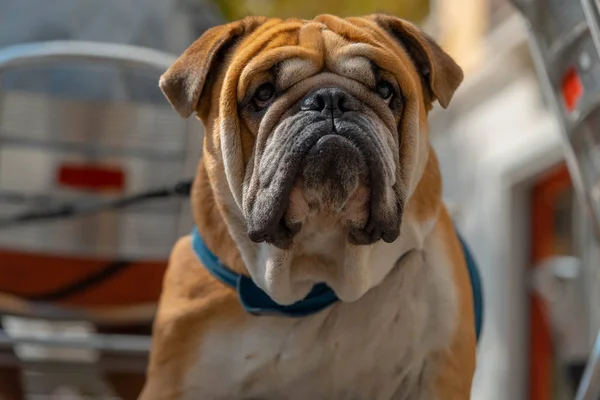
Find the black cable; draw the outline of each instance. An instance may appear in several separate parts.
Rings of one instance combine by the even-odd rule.
[[[64,218],[95,213],[107,210],[116,210],[125,208],[146,201],[169,197],[185,197],[189,196],[193,182],[192,180],[184,180],[171,187],[162,188],[110,201],[84,205],[75,203],[69,203],[41,210],[39,209],[28,211],[6,218],[0,219],[0,229],[4,229],[13,226],[23,224]]]
[[[85,277],[80,280],[47,293],[35,295],[25,296],[26,299],[31,301],[50,302],[60,301],[84,291],[107,280],[133,264],[129,261],[117,261],[108,265],[104,268]]]

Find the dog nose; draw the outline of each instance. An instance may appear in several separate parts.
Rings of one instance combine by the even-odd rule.
[[[338,118],[348,111],[355,111],[356,109],[354,98],[342,90],[337,88],[321,88],[309,93],[302,102],[301,107],[302,111],[316,111],[326,115],[331,114],[333,118]]]

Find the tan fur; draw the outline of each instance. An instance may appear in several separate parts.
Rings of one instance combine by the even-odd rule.
[[[153,340],[155,344],[151,356],[147,383],[141,396],[145,399],[180,399],[182,394],[181,390],[187,370],[195,361],[194,349],[201,343],[204,333],[222,324],[241,324],[246,317],[233,290],[224,286],[215,280],[202,266],[191,251],[190,237],[183,237],[174,247],[170,261],[170,267],[165,277],[160,309],[154,323]]]
[[[413,195],[414,201],[411,202],[410,206],[416,218],[421,221],[430,221],[433,216],[437,215],[442,205],[441,201],[442,193],[442,186],[441,177],[439,169],[437,157],[434,151],[430,148],[426,166],[418,185]]]
[[[378,15],[361,18],[342,19],[325,14],[310,21],[249,18],[213,29],[190,48],[161,80],[161,86],[178,112],[186,117],[195,109],[206,127],[204,153],[195,182],[192,203],[196,224],[207,245],[224,264],[241,273],[248,273],[248,266],[260,260],[257,246],[247,240],[241,208],[245,169],[254,153],[260,130],[271,123],[270,119],[259,122],[237,109],[259,75],[281,60],[287,60],[280,65],[281,85],[299,87],[326,64],[341,83],[362,76],[367,86],[374,79],[354,57],[359,53],[374,59],[385,69],[392,71],[406,99],[402,117],[390,122],[403,134],[398,162],[411,176],[402,176],[409,200],[405,209],[401,239],[394,245],[373,244],[373,252],[357,247],[357,253],[352,253],[357,260],[378,259],[384,249],[402,254],[412,249],[427,252],[437,252],[450,267],[446,272],[455,286],[445,294],[450,312],[445,318],[454,318],[452,324],[444,325],[450,334],[431,357],[424,372],[435,376],[434,396],[421,399],[468,399],[475,365],[475,336],[471,287],[463,256],[450,219],[441,201],[441,179],[437,160],[428,143],[426,116],[434,98],[446,107],[462,78],[462,72],[442,50],[412,25],[396,18]],[[194,377],[189,374],[199,369],[209,375],[202,354],[220,350],[206,347],[214,345],[219,333],[239,333],[260,328],[261,323],[287,326],[289,320],[257,319],[244,312],[234,291],[218,282],[203,267],[192,251],[189,236],[178,241],[173,250],[154,327],[153,347],[146,386],[141,398],[145,400],[197,398],[185,388],[194,387]],[[374,290],[390,273],[393,265],[374,265],[369,286]],[[240,378],[248,391],[260,384],[260,374]],[[272,124],[276,123],[293,99],[282,100],[282,113],[271,112]],[[346,318],[351,315],[352,302],[334,309]],[[316,340],[337,328],[324,324]],[[246,361],[261,359],[259,350],[245,356]],[[299,214],[307,211],[301,206],[291,212]],[[401,45],[398,39],[411,41],[408,46]],[[190,70],[196,71],[186,80],[185,73]],[[366,47],[350,43],[371,44],[367,52]],[[220,54],[226,46],[229,52]]]
[[[438,398],[446,400],[458,400],[470,398],[472,379],[475,369],[476,348],[472,343],[476,343],[475,330],[473,325],[474,317],[474,308],[470,280],[462,251],[448,212],[443,207],[439,219],[440,225],[447,239],[446,246],[451,255],[453,270],[453,279],[457,287],[459,306],[457,329],[447,350],[443,351],[439,356],[438,373],[436,388]]]

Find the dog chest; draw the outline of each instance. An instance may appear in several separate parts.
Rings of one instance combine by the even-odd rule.
[[[413,252],[392,271],[382,284],[371,290],[361,299],[352,303],[338,303],[323,312],[307,318],[251,317],[241,326],[221,326],[206,334],[199,349],[196,362],[187,375],[185,391],[188,398],[219,399],[405,399],[418,399],[429,385],[422,377],[428,358],[437,350],[447,345],[450,339],[455,305],[452,300],[454,287],[443,257],[436,255],[425,257],[423,253]]]

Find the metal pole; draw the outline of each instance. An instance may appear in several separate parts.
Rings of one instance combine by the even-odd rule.
[[[149,68],[160,71],[164,71],[176,60],[177,56],[167,53],[142,47],[122,44],[81,41],[50,41],[21,44],[7,47],[0,50],[0,69],[4,69],[37,63],[70,60],[78,61],[88,60],[114,62],[133,67]]]
[[[600,333],[599,331],[594,348],[586,365],[586,368],[576,395],[575,400],[598,400],[600,397]]]
[[[594,347],[588,359],[584,373],[577,392],[575,400],[598,400],[600,397],[600,330],[597,335]],[[593,40],[597,51],[600,55],[600,28],[598,18],[599,17],[596,6],[593,0],[582,0],[582,5],[590,31]],[[593,224],[597,227],[598,224]]]

